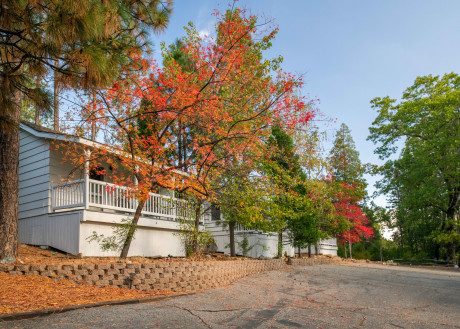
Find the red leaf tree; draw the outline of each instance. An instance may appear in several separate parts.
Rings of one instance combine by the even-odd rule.
[[[209,195],[209,182],[250,148],[255,154],[263,145],[268,136],[273,122],[281,122],[292,127],[298,123],[308,121],[310,116],[303,99],[297,96],[296,89],[301,86],[301,80],[279,69],[280,59],[264,60],[261,53],[270,46],[278,30],[267,24],[259,24],[256,16],[247,16],[245,12],[236,8],[221,15],[217,12],[216,38],[201,39],[193,26],[189,26],[186,37],[182,39],[181,50],[189,65],[181,65],[175,61],[167,49],[163,49],[165,61],[162,68],[156,62],[149,62],[133,54],[142,70],[133,71],[130,67],[125,69],[125,76],[109,89],[97,91],[97,96],[83,111],[82,116],[98,126],[100,136],[104,136],[104,147],[95,147],[90,151],[93,164],[102,158],[113,166],[114,178],[117,184],[129,186],[138,200],[138,204],[129,233],[122,248],[121,257],[127,256],[134,232],[149,192],[161,187],[180,192],[188,192],[203,200]],[[198,228],[200,215],[197,211],[195,219]],[[81,157],[74,157],[75,162],[83,163]]]
[[[369,226],[369,221],[364,213],[362,212],[361,207],[358,203],[361,199],[360,192],[357,193],[355,187],[342,182],[341,185],[340,191],[337,196],[337,201],[334,205],[339,216],[343,216],[350,223],[350,228],[337,236],[339,243],[344,244],[348,242],[350,249],[350,257],[352,257],[351,250],[351,245],[364,239],[368,239],[373,237],[373,228]]]

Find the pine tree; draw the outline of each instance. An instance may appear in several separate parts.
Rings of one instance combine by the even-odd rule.
[[[346,124],[342,124],[340,128],[336,133],[334,142],[330,154],[330,165],[333,171],[334,177],[336,181],[346,183],[351,185],[354,184],[365,184],[363,176],[364,172],[364,168],[359,158],[359,153],[356,149],[355,143],[351,135],[351,131]]]
[[[64,0],[48,1],[19,0],[3,2],[0,13],[0,175],[0,259],[14,259],[17,253],[18,177],[19,139],[18,129],[20,121],[21,104],[24,99],[34,104],[38,109],[51,108],[51,99],[46,91],[33,81],[58,73],[56,82],[61,88],[68,88],[89,90],[110,85],[119,74],[121,67],[130,65],[132,59],[148,48],[146,41],[149,27],[158,32],[167,25],[171,9],[171,2],[158,0],[114,0],[106,1],[90,0],[68,1]]]
[[[357,150],[349,128],[346,124],[342,124],[336,134],[333,146],[330,153],[330,163],[334,180],[341,185],[341,191],[338,195],[336,206],[338,212],[347,218],[351,225],[350,229],[340,234],[338,239],[344,243],[348,242],[350,253],[352,259],[351,245],[362,237],[372,236],[371,231],[365,226],[368,222],[366,216],[362,212],[358,202],[364,198],[365,194],[366,181],[363,176],[365,169],[359,158],[359,153]]]

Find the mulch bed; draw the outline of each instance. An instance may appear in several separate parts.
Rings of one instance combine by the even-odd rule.
[[[18,249],[18,256],[13,264],[16,265],[58,265],[81,264],[103,264],[120,262],[120,258],[116,257],[81,257],[50,250],[44,250],[38,247],[23,244],[19,244]],[[122,262],[141,263],[166,262],[177,261],[175,262],[194,261],[225,261],[249,259],[250,258],[238,257],[230,257],[230,256],[218,253],[208,253],[196,256],[190,258],[174,257],[155,258],[149,257],[128,257]]]
[[[173,295],[171,291],[142,291],[111,287],[98,287],[90,285],[81,285],[69,280],[58,281],[53,279],[38,276],[14,275],[0,273],[0,314],[7,314],[16,313],[85,304],[120,300],[148,298],[158,296]],[[115,263],[121,260],[117,257],[80,257],[19,243],[18,250],[18,256],[13,265],[56,265],[79,264],[98,264]],[[183,261],[213,261],[243,259],[239,257],[231,257],[220,254],[213,254],[209,256],[204,255],[190,259],[176,258],[165,258],[155,259],[147,257],[129,257],[123,262],[140,263]]]
[[[38,276],[12,275],[5,273],[0,273],[0,314],[20,313],[29,311],[60,308],[77,305],[131,299],[139,299],[172,295],[171,291],[143,291],[111,287],[98,287],[90,285],[82,285],[69,280],[58,281],[53,279]],[[100,264],[115,263],[121,260],[117,257],[80,257],[23,244],[19,244],[18,256],[13,265],[46,265],[89,264]],[[172,257],[156,259],[148,257],[129,257],[122,262],[139,263],[166,262],[176,261],[180,262],[187,261],[216,261],[249,260],[251,258],[237,257],[231,257],[223,254],[213,253],[191,258],[176,258]]]
[[[144,298],[158,296],[171,295],[172,293],[168,291],[142,291],[110,287],[99,287],[88,285],[83,285],[67,280],[58,281],[48,278],[38,276],[16,275],[12,275],[4,273],[0,273],[0,314],[4,314],[15,313],[53,308],[60,308],[73,305],[79,305],[100,302],[119,300]]]

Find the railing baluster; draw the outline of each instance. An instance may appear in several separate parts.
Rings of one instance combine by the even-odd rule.
[[[110,206],[114,206],[113,197],[113,191],[111,187],[107,186],[106,188],[110,189],[108,190],[108,194]]]
[[[75,185],[73,184],[71,185],[69,185],[70,203],[71,205],[75,204],[74,199],[74,191],[73,191],[75,187]]]
[[[123,191],[122,196],[123,204],[123,208],[127,208],[126,205],[126,191]]]
[[[89,180],[87,186],[84,180],[60,183],[51,186],[51,210],[84,206],[84,202],[104,208],[118,209],[132,212],[136,210],[138,202],[131,189],[123,186],[118,186],[114,184],[101,182],[93,180]],[[176,222],[179,218],[189,217],[190,210],[186,201],[181,199],[177,199],[169,195],[162,195],[155,193],[149,193],[144,206],[143,212],[153,215],[167,217]],[[87,199],[84,198],[86,193]]]
[[[66,196],[64,187],[65,185],[62,187],[62,199],[63,205],[66,205],[67,201],[67,196]]]

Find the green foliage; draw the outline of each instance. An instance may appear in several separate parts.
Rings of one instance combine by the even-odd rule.
[[[94,242],[98,243],[102,251],[113,251],[118,252],[122,250],[124,243],[128,237],[134,238],[135,232],[137,228],[137,224],[133,223],[132,218],[123,218],[120,224],[115,225],[112,229],[113,233],[109,236],[105,236],[104,234],[99,234],[95,231],[91,232],[93,234],[86,238],[89,243]]]
[[[323,235],[319,228],[320,219],[320,215],[315,209],[311,209],[311,213],[301,212],[298,218],[288,221],[288,233],[294,247],[297,248],[306,248],[310,244],[314,244],[318,242]]]
[[[271,135],[268,141],[268,147],[270,147],[271,155],[269,159],[263,163],[263,169],[268,178],[276,187],[281,192],[274,196],[274,203],[279,211],[276,220],[272,220],[273,231],[278,232],[278,244],[277,257],[281,259],[283,251],[283,245],[282,234],[290,222],[295,220],[296,214],[292,206],[295,202],[295,197],[297,194],[293,190],[296,186],[297,181],[301,179],[301,170],[299,162],[299,156],[295,154],[294,147],[293,138],[284,131],[281,126],[273,126]]]
[[[375,261],[380,261],[380,243],[382,243],[382,252],[383,260],[385,261],[393,259],[409,258],[413,258],[414,256],[412,253],[405,251],[394,241],[382,238],[380,241],[377,239],[372,239],[369,241],[363,241],[352,245],[352,250],[353,258],[358,259],[367,259]],[[345,257],[344,249],[343,245],[339,245],[337,253],[339,257]]]
[[[247,236],[248,235],[244,233],[243,235],[243,239],[238,243],[238,247],[242,250],[242,253],[244,257],[248,257],[247,256],[250,250],[252,250],[255,245],[249,246],[249,242]]]
[[[194,221],[183,219],[179,221],[179,232],[174,234],[179,236],[182,242],[186,256],[188,257],[194,254],[198,254],[201,252],[209,250],[215,241],[213,237],[212,233],[204,229],[197,229],[194,222]],[[198,244],[198,248],[196,251],[195,245]]]
[[[0,80],[1,91],[0,124],[4,127],[11,124],[7,118],[14,108],[12,97],[18,92],[22,93],[22,98],[40,109],[50,108],[52,102],[44,86],[38,86],[33,82],[55,71],[59,73],[57,82],[64,88],[89,89],[108,86],[118,77],[122,66],[132,64],[133,55],[149,48],[146,41],[150,30],[157,31],[162,30],[167,25],[171,10],[170,3],[154,0],[129,0],[105,1],[81,0],[77,2],[60,0],[38,5],[34,0],[10,1],[0,14],[0,20],[3,30],[0,39],[2,58],[2,74]]]
[[[364,190],[367,184],[366,183],[363,176],[365,172],[365,168],[362,164],[359,158],[359,153],[356,149],[355,143],[351,135],[351,131],[346,124],[342,124],[340,128],[336,133],[332,148],[330,152],[330,165],[334,175],[334,179],[338,182],[342,182],[359,187],[364,197]]]
[[[278,126],[272,128],[272,135],[268,143],[274,147],[273,154],[269,160],[264,163],[264,169],[269,178],[278,188],[280,192],[274,199],[279,215],[276,232],[281,236],[280,232],[287,230],[291,243],[297,248],[303,248],[311,244],[315,244],[321,239],[345,229],[337,219],[333,202],[333,186],[320,178],[314,177],[311,173],[316,170],[313,166],[322,165],[321,161],[316,162],[308,161],[310,174],[306,175],[299,162],[307,157],[301,158],[295,151],[296,146],[292,136]],[[278,249],[278,257],[282,256],[283,241],[279,238]],[[318,147],[314,145],[309,145],[309,151]],[[314,141],[308,140],[317,144],[318,138]],[[297,141],[302,144],[297,134]]]
[[[369,139],[378,145],[375,152],[386,162],[380,172],[384,178],[377,185],[381,193],[389,195],[389,200],[394,209],[395,226],[398,228],[397,241],[403,249],[415,254],[424,253],[432,257],[438,257],[445,249],[449,250],[450,258],[455,258],[456,251],[460,248],[459,226],[460,188],[459,152],[460,137],[460,77],[452,72],[441,77],[429,75],[417,78],[412,86],[405,90],[400,101],[386,97],[373,99],[371,103],[373,108],[379,112],[370,129]],[[403,146],[397,158],[391,157],[397,154],[401,145]]]

